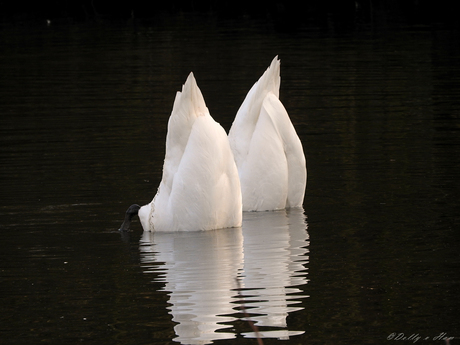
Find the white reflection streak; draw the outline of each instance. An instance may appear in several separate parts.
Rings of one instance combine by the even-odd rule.
[[[229,327],[220,323],[232,321],[236,318],[220,316],[235,313],[232,302],[235,294],[234,290],[237,286],[236,278],[242,266],[243,256],[242,250],[243,246],[242,229],[236,228],[196,232],[162,233],[144,232],[142,240],[141,251],[152,255],[144,255],[141,259],[143,263],[150,262],[165,262],[160,268],[164,273],[163,277],[155,280],[165,282],[165,290],[169,292],[171,306],[169,309],[174,321],[178,323],[175,327],[177,337],[173,340],[186,344],[208,344],[217,339],[228,339],[236,337],[234,333],[226,332],[216,332],[216,330]]]
[[[174,340],[183,344],[210,344],[214,340],[235,338],[236,334],[230,331],[215,331],[231,327],[230,323],[237,319],[230,316],[237,313],[236,306],[242,295],[248,314],[258,314],[250,318],[259,326],[268,326],[286,329],[286,318],[289,313],[303,308],[291,306],[296,303],[292,298],[300,299],[300,295],[288,296],[302,291],[293,287],[307,282],[304,264],[308,261],[306,248],[308,236],[303,209],[293,209],[286,211],[244,213],[243,228],[226,229],[198,232],[162,233],[144,232],[141,242],[141,260],[146,273],[157,273],[155,280],[165,282],[164,290],[169,291],[170,313],[178,324],[174,327],[177,336]],[[262,337],[273,337],[284,339],[304,332],[295,332],[283,330],[259,332]],[[245,337],[253,337],[253,333],[244,333]],[[235,280],[239,277],[240,284]]]
[[[290,294],[303,292],[294,286],[302,285],[307,283],[304,263],[305,265],[308,261],[307,253],[308,237],[303,209],[291,209],[272,212],[261,212],[245,213],[243,219],[244,255],[244,267],[241,282],[243,289],[247,289],[245,301],[246,307],[250,307],[248,313],[258,315],[251,317],[256,326],[287,328],[286,320],[288,313],[303,309],[304,308],[291,306],[300,302],[293,300],[305,297],[298,295],[290,296]],[[289,336],[304,333],[285,330],[259,332],[262,337],[274,337],[286,340]],[[244,336],[254,336],[250,332]]]

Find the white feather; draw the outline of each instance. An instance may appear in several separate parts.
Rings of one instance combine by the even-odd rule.
[[[166,151],[162,179],[156,195],[150,204],[141,207],[138,213],[144,230],[149,231],[183,231],[206,230],[241,226],[242,218],[242,199],[238,172],[225,130],[210,115],[201,92],[196,83],[192,72],[188,77],[181,91],[177,93],[168,125],[168,131],[166,141]]]
[[[238,111],[229,133],[229,140],[239,172],[241,183],[244,211],[257,211],[272,210],[302,206],[305,192],[307,174],[305,157],[301,142],[285,108],[279,99],[280,75],[280,60],[275,56],[270,66],[250,90]]]

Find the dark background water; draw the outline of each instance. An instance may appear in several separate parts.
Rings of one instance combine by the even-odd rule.
[[[443,343],[437,335],[460,337],[458,322],[459,299],[460,147],[460,51],[458,26],[448,22],[388,20],[384,15],[343,21],[331,12],[321,26],[315,22],[280,31],[277,20],[246,16],[238,19],[194,12],[180,12],[150,20],[52,19],[48,26],[42,16],[20,16],[2,23],[0,31],[0,216],[1,341],[7,344],[61,343],[127,344],[174,343],[176,322],[172,321],[170,295],[159,277],[145,272],[141,224],[133,224],[134,231],[124,238],[116,231],[129,204],[150,202],[161,178],[167,122],[173,100],[189,72],[193,71],[213,117],[228,131],[237,110],[248,90],[277,54],[281,60],[281,98],[302,141],[307,158],[308,182],[304,206],[309,242],[305,242],[302,262],[308,271],[307,280],[295,288],[301,289],[300,309],[287,316],[288,329],[306,332],[282,343],[297,344],[388,344],[392,333],[423,336],[419,343]],[[252,331],[247,323],[239,319],[231,323],[238,334]],[[215,342],[253,344],[257,340],[239,337]],[[265,344],[282,342],[266,338]]]

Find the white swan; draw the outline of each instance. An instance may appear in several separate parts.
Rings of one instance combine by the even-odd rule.
[[[128,230],[132,217],[138,213],[144,231],[184,231],[205,230],[235,227],[240,227],[242,222],[242,198],[238,172],[225,130],[210,115],[201,92],[191,72],[183,87],[181,92],[177,92],[169,122],[166,140],[166,151],[162,179],[155,197],[150,203],[144,206],[133,205],[127,210],[125,218],[120,230],[124,231]]]
[[[280,60],[275,56],[270,66],[250,90],[238,111],[229,133],[229,139],[238,169],[241,183],[244,211],[257,211],[272,210],[302,206],[304,197],[307,177],[306,162],[301,142],[289,118],[288,113],[279,99],[280,75]]]

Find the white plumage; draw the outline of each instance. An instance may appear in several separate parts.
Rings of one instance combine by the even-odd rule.
[[[166,151],[162,179],[156,195],[150,204],[140,207],[138,214],[144,231],[183,231],[206,230],[241,226],[242,218],[242,199],[238,172],[225,130],[212,118],[206,106],[204,99],[192,73],[190,73],[181,91],[177,93],[169,121],[166,142]]]
[[[242,194],[244,211],[257,211],[272,210],[302,206],[305,191],[307,174],[305,158],[301,142],[283,105],[279,99],[280,77],[280,60],[275,56],[270,66],[250,90],[238,111],[229,133],[229,140],[239,172]]]

